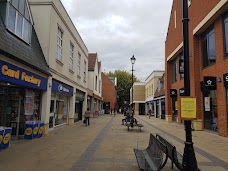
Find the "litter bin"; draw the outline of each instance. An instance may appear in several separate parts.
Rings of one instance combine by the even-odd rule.
[[[25,128],[24,139],[32,139],[37,138],[38,134],[38,123],[35,121],[26,121]]]
[[[40,123],[39,125],[38,138],[42,137],[44,129],[44,123]]]
[[[2,149],[5,149],[9,147],[10,143],[11,136],[12,130],[12,128],[8,127],[4,127],[3,139],[2,144]]]

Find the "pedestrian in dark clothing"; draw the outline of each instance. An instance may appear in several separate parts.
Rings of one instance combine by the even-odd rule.
[[[90,113],[91,113],[88,107],[86,112],[85,110],[85,114],[86,126],[89,126],[90,124]]]

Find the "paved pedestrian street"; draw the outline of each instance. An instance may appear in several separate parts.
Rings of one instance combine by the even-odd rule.
[[[28,140],[21,140],[12,142],[10,147],[6,150],[0,152],[0,170],[3,171],[84,171],[139,171],[133,148],[137,148],[137,140],[139,149],[147,148],[150,133],[154,134],[158,133],[174,144],[179,152],[183,154],[185,134],[183,125],[179,125],[174,123],[169,124],[164,120],[146,116],[136,116],[137,120],[144,125],[141,132],[136,128],[131,129],[128,131],[126,126],[120,124],[124,116],[119,114],[114,117],[109,115],[102,115],[97,118],[91,118],[91,125],[87,127],[80,121],[72,126],[66,126],[56,129],[40,139]],[[203,171],[223,171],[228,170],[228,139],[206,131],[193,131],[193,139],[196,156],[199,168]],[[169,159],[163,171],[171,171],[171,163]],[[173,171],[178,170],[175,167]]]

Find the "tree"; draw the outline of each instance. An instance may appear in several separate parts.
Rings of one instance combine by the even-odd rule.
[[[123,106],[124,105],[124,101],[127,101],[128,104],[130,101],[130,89],[132,86],[132,74],[126,71],[120,70],[115,70],[115,72],[111,72],[111,71],[105,74],[109,77],[117,77],[117,93],[118,97],[117,102],[119,107]],[[134,74],[133,81],[134,82],[139,82],[139,80],[135,76]]]

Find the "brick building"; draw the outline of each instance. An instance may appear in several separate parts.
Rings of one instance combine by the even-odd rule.
[[[116,87],[112,80],[102,72],[101,74],[102,80],[102,87],[103,103],[104,101],[103,105],[103,109],[104,109],[106,114],[109,113],[110,113],[110,109],[115,109],[113,108],[117,109],[117,92]]]
[[[190,72],[190,80],[191,96],[196,97],[197,101],[197,119],[193,121],[194,130],[209,130],[217,132],[222,136],[228,136],[228,122],[227,111],[228,103],[227,76],[228,70],[227,66],[228,62],[227,58],[228,54],[228,0],[201,0],[199,1],[189,1],[189,28]],[[173,2],[165,45],[165,61],[166,71],[165,75],[166,97],[166,120],[169,122],[176,122],[181,123],[180,112],[180,96],[184,95],[183,89],[184,87],[183,74],[180,74],[180,70],[183,63],[183,48],[182,25],[182,1],[177,0],[173,0]]]

